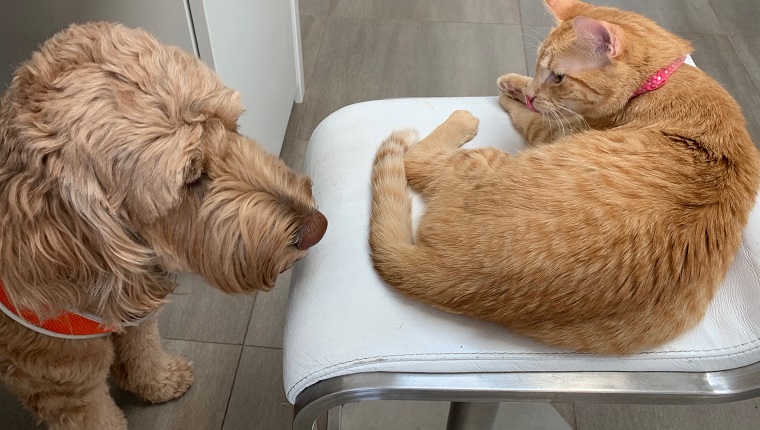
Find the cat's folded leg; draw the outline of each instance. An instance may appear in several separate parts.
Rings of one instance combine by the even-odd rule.
[[[449,166],[448,159],[459,147],[473,138],[477,133],[479,120],[468,111],[460,110],[451,114],[449,118],[426,137],[410,147],[405,156],[405,167],[408,183],[413,189],[424,194],[426,188],[440,176],[441,171]]]
[[[498,169],[503,168],[505,164],[509,162],[511,156],[507,153],[499,149],[492,147],[474,149],[459,151],[452,156],[451,161],[452,168],[458,173],[459,177],[477,176],[485,171],[484,169]]]

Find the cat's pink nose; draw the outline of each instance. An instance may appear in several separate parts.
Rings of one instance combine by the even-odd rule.
[[[528,108],[532,111],[537,112],[532,102],[536,98],[535,94],[534,96],[527,95],[526,93],[525,99],[525,103]]]

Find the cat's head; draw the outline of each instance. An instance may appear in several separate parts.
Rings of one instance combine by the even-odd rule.
[[[662,28],[649,19],[635,13],[587,4],[577,0],[545,0],[546,5],[559,22],[539,48],[534,79],[525,92],[537,110],[548,113],[553,111],[566,116],[571,110],[587,118],[605,118],[622,110],[636,89],[653,73],[691,52],[692,48],[689,43]]]

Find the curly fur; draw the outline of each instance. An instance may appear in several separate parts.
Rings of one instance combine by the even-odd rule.
[[[97,23],[71,27],[48,39],[18,71],[0,102],[0,270],[10,299],[19,307],[31,309],[45,318],[70,308],[99,315],[109,325],[132,320],[160,307],[176,285],[168,271],[183,270],[200,273],[213,285],[231,294],[273,288],[276,276],[305,255],[305,249],[320,240],[327,222],[315,207],[310,180],[294,172],[237,131],[237,120],[242,111],[239,94],[223,85],[217,76],[197,58],[175,47],[161,45],[147,33],[114,24]],[[143,328],[125,329],[111,340],[65,341],[30,332],[0,315],[0,370],[8,384],[40,418],[57,428],[123,428],[111,402],[101,399],[115,344],[120,378],[127,388],[152,401],[164,401],[184,392],[193,376],[189,366],[162,357],[157,331]],[[65,356],[61,350],[84,355],[80,363],[56,361],[53,357]],[[74,413],[72,403],[90,405],[90,400],[101,405]],[[173,378],[186,382],[173,385]]]

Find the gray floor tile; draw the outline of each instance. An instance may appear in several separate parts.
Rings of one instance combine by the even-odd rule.
[[[301,16],[326,16],[329,11],[331,0],[298,0],[299,4],[299,11]]]
[[[568,424],[572,429],[577,430],[575,426],[575,418],[574,405],[571,403],[552,403],[552,405]]]
[[[224,424],[223,430],[290,430],[294,408],[286,400],[283,386],[282,371],[282,351],[278,349],[244,347]]]
[[[312,89],[313,84],[311,78],[318,56],[319,50],[323,36],[325,25],[326,17],[322,16],[306,16],[302,15],[300,19],[301,27],[302,51],[304,68],[305,94],[308,94]],[[303,103],[294,103],[284,138],[286,140],[295,139],[301,119],[304,105]]]
[[[464,96],[497,95],[496,79],[507,70],[519,73],[525,73],[521,26],[512,25],[395,21],[369,21],[331,17],[328,21],[320,53],[320,60],[314,70],[313,81],[318,82],[305,97],[304,115],[299,128],[298,139],[308,139],[317,124],[329,114],[342,107],[355,102],[383,98],[423,96]]]
[[[442,430],[446,428],[449,406],[449,402],[397,401],[368,401],[344,405],[341,410],[340,419],[341,430],[385,430],[389,429],[400,430]]]
[[[331,15],[343,17],[381,19],[394,19],[422,21],[466,22],[485,23],[520,24],[520,18],[518,0],[485,1],[481,0],[366,0],[362,1],[350,0],[334,0],[334,6]]]
[[[555,408],[548,404],[544,403],[502,403],[497,416],[494,430],[510,430],[514,429],[527,430],[572,430],[571,426]]]
[[[309,141],[304,139],[291,139],[284,142],[280,155],[287,165],[299,172],[303,171],[303,167],[307,148]]]
[[[294,103],[291,111],[285,135],[283,140],[283,145],[280,151],[280,156],[282,159],[282,155],[285,150],[285,147],[288,141],[292,141],[296,138],[302,117],[304,103]]]
[[[340,416],[340,429],[345,430],[383,430],[391,428],[395,430],[444,430],[446,426],[449,410],[449,402],[399,401],[368,401],[344,405],[341,409]],[[494,430],[509,430],[513,429],[528,430],[567,430],[571,427],[558,412],[553,409],[550,405],[542,403],[501,403],[494,425]]]
[[[757,429],[760,422],[760,401],[756,399],[748,401],[719,405],[681,406],[657,405],[597,405],[575,404],[577,430],[736,430],[752,430]]]
[[[756,89],[760,90],[760,35],[735,35],[729,36],[741,61],[744,65],[755,85]]]
[[[760,96],[728,37],[723,35],[691,34],[683,34],[687,39],[691,40],[695,50],[693,58],[697,65],[725,87],[739,103],[748,124],[748,129],[756,145],[760,145]]]
[[[194,369],[194,382],[189,391],[177,400],[158,405],[149,405],[137,399],[129,393],[113,388],[112,393],[117,403],[125,412],[131,429],[150,430],[189,430],[193,429],[214,430],[221,429],[241,352],[242,346],[173,340],[165,340],[164,344],[167,350],[173,353],[182,355],[193,361]]]
[[[700,33],[724,33],[721,25],[708,0],[592,0],[587,2],[592,4],[615,7],[640,13],[654,20],[664,27],[672,31]],[[555,21],[553,16],[545,10],[544,1],[532,0],[521,0],[520,4],[522,21],[523,25],[538,26],[553,26]]]
[[[250,346],[257,346],[275,348],[282,348],[285,314],[290,284],[291,270],[289,270],[278,277],[276,287],[270,291],[266,292],[260,292],[257,294],[245,341],[245,345]]]
[[[27,430],[44,430],[45,426],[37,426],[31,414],[24,409],[16,398],[10,394],[2,384],[0,384],[0,429]]]
[[[712,5],[714,10],[722,24],[724,29],[730,34],[744,33],[745,34],[760,34],[760,29],[757,24],[760,14],[760,3],[756,0],[709,0]]]
[[[180,285],[170,297],[171,303],[167,304],[159,317],[161,334],[163,338],[235,344],[243,344],[255,298],[254,294],[244,295],[232,295],[224,293],[210,286],[200,276],[188,274],[179,274],[178,279]]]
[[[552,27],[540,26],[523,26],[523,39],[528,76],[535,76],[535,68],[538,50],[538,48],[549,33]]]
[[[555,25],[556,21],[553,15],[547,9],[543,0],[520,0],[519,2],[522,26],[538,26],[551,27]]]

